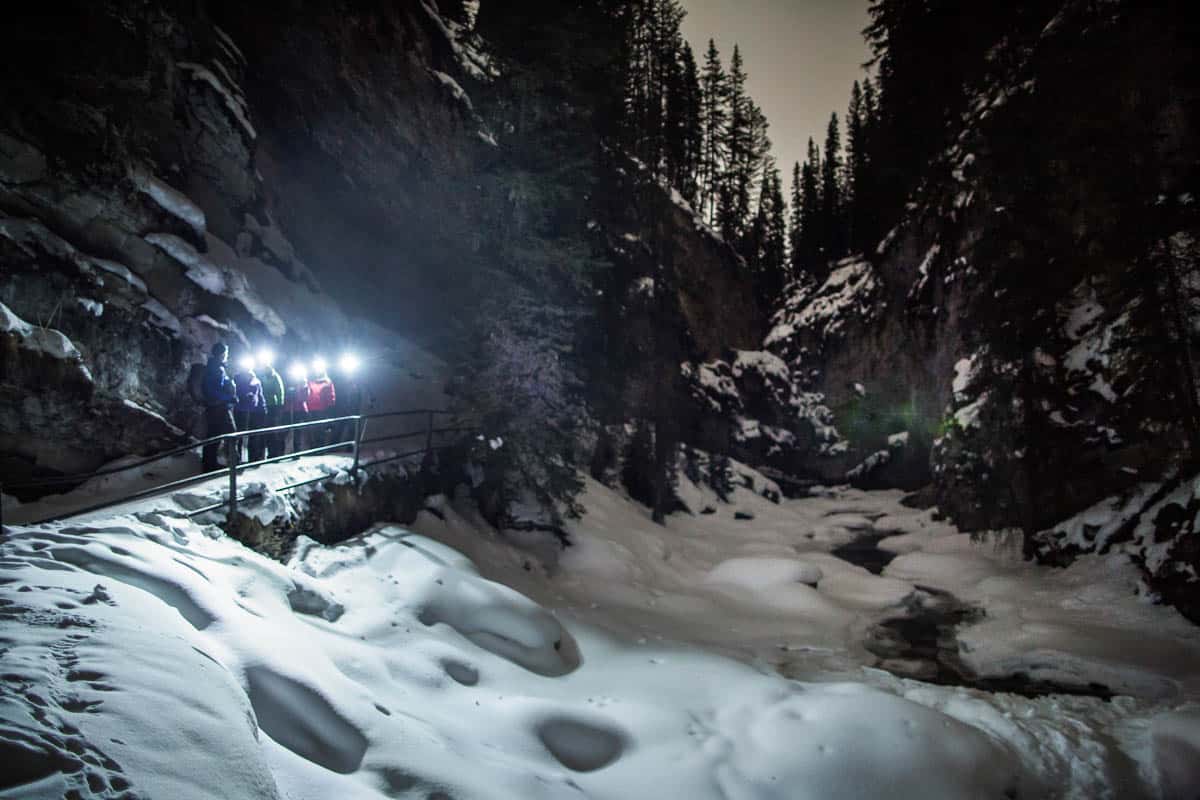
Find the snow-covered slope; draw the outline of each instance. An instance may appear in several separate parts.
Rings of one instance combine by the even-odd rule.
[[[302,539],[288,564],[273,563],[207,526],[148,511],[51,526],[10,528],[0,547],[0,593],[5,672],[0,707],[0,743],[9,771],[3,793],[23,797],[89,796],[350,798],[455,797],[937,798],[1160,797],[1197,779],[1200,721],[1195,709],[1200,640],[1172,611],[1114,592],[1129,567],[1100,560],[1055,582],[897,504],[897,495],[839,491],[778,506],[747,487],[737,488],[727,506],[700,486],[684,493],[717,513],[673,516],[667,529],[649,523],[644,509],[591,482],[576,542],[552,575],[506,544],[464,505],[436,500],[410,531],[387,525],[330,548]],[[1137,697],[1034,699],[923,684],[864,667],[863,632],[868,622],[897,612],[914,579],[978,596],[1005,632],[987,631],[985,664],[1028,647],[1042,663],[1074,664],[1084,680],[1100,665],[1119,660]],[[908,531],[888,545],[907,552],[883,578],[837,559],[827,550],[863,531]],[[1131,636],[1153,628],[1157,636],[1121,653],[1090,627],[1059,637],[1052,628],[1096,603],[1118,610],[1108,625]],[[1058,652],[1029,647],[1029,637],[1058,640]]]

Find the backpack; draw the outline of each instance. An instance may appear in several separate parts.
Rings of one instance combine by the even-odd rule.
[[[192,400],[199,404],[206,404],[206,399],[204,393],[205,364],[193,364],[190,368],[187,380],[187,391]]]

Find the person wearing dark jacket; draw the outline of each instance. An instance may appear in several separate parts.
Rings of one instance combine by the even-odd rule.
[[[289,380],[286,388],[282,424],[302,423],[308,421],[308,404],[309,393],[306,370],[301,363],[295,363],[289,370]],[[305,442],[308,438],[300,428],[292,432],[292,452],[298,452],[304,449]]]
[[[265,415],[264,426],[270,428],[284,424],[282,417],[285,398],[285,392],[283,379],[267,358],[263,362],[259,369],[265,405]],[[267,456],[273,458],[284,454],[284,432],[277,432],[264,435],[266,439]]]
[[[244,365],[234,376],[237,392],[236,415],[241,430],[251,430],[264,427],[266,407],[261,383],[249,365]],[[248,438],[248,455],[251,462],[263,459],[264,447],[264,435],[255,435]]]
[[[206,438],[234,432],[236,428],[232,408],[238,399],[235,385],[226,372],[224,365],[228,357],[228,347],[221,341],[213,345],[205,370],[202,386],[202,394],[205,408]],[[203,472],[210,472],[219,468],[218,457],[221,443],[209,443],[202,448]]]

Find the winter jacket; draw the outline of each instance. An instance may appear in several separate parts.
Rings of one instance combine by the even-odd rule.
[[[309,387],[307,383],[301,383],[297,385],[287,387],[286,391],[284,407],[284,412],[308,413],[308,403],[310,392]]]
[[[243,372],[236,373],[235,378],[237,389],[237,397],[236,410],[239,414],[251,412],[265,411],[266,406],[263,394],[262,385],[256,376],[251,372]]]
[[[237,391],[234,381],[230,379],[224,367],[224,360],[214,356],[209,358],[206,367],[202,387],[202,392],[205,404],[209,406],[232,406],[237,400]]]
[[[285,394],[283,379],[273,367],[267,366],[261,378],[261,382],[265,403],[268,408],[278,408],[284,404]]]
[[[336,403],[336,394],[333,381],[327,377],[310,380],[308,384],[310,395],[308,399],[308,411],[314,413],[320,413],[332,409]]]

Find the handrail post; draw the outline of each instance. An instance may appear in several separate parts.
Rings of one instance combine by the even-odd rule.
[[[357,476],[359,468],[361,443],[364,437],[365,432],[368,420],[365,416],[359,415],[355,421],[355,436],[353,446],[353,456],[352,475]]]
[[[434,412],[430,411],[428,415],[428,429],[426,445],[426,451],[431,451],[433,444],[434,416]]]
[[[237,512],[237,476],[238,454],[238,436],[232,436],[226,440],[226,454],[229,471],[229,505],[230,509],[227,519],[227,528],[234,525]]]

